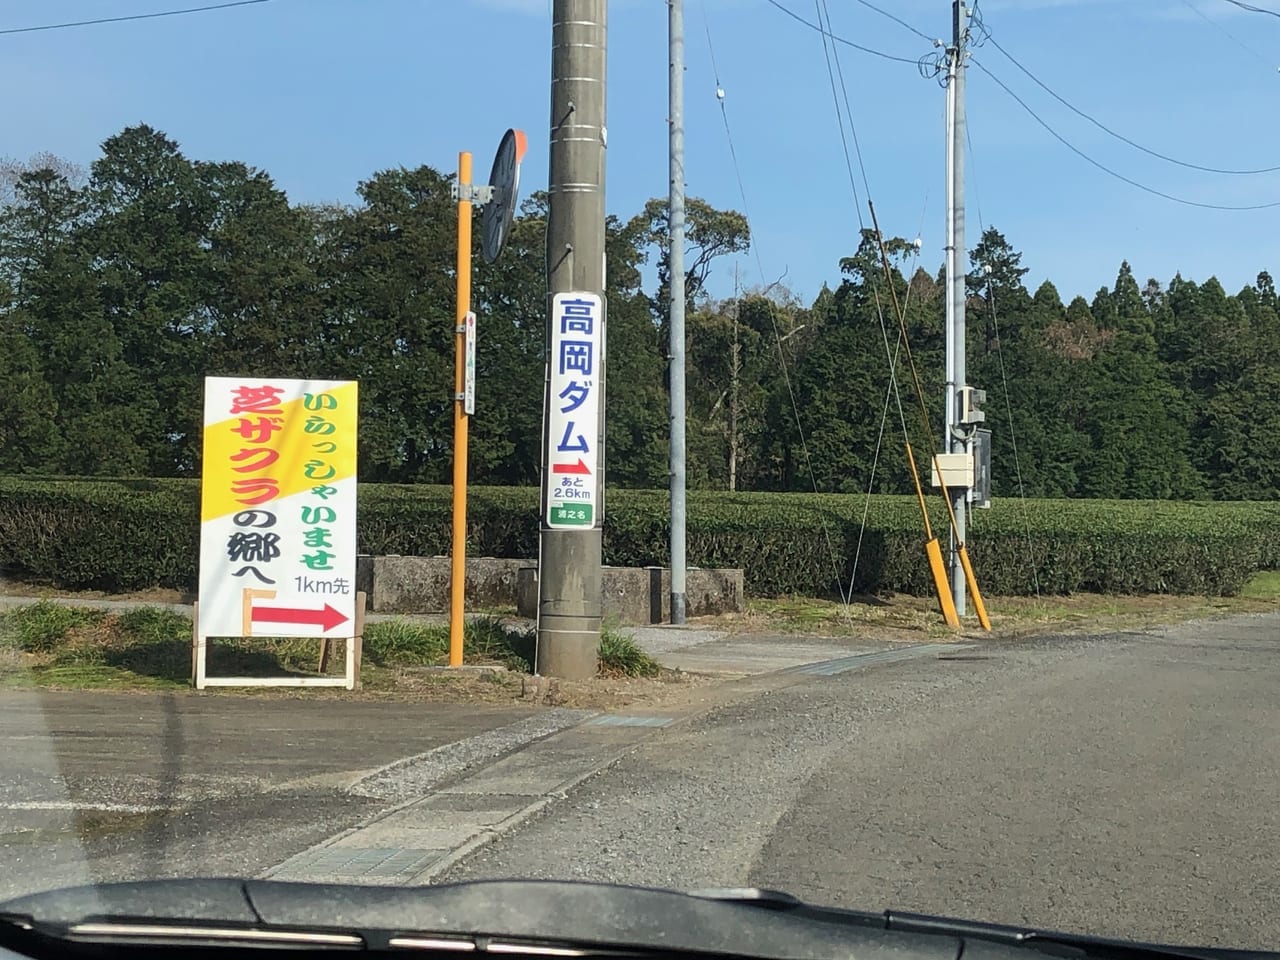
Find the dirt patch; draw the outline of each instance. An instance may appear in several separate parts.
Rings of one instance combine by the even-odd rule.
[[[701,698],[709,687],[719,682],[718,678],[672,670],[662,670],[654,677],[600,677],[584,681],[572,681],[522,676],[522,701],[556,706],[597,709],[610,709],[635,705],[674,707],[687,704]]]
[[[718,679],[695,674],[665,670],[655,677],[599,677],[583,681],[549,680],[502,669],[456,672],[405,668],[392,670],[364,670],[363,689],[353,692],[335,688],[300,690],[296,688],[270,688],[232,693],[204,691],[200,695],[380,701],[518,705],[534,710],[544,707],[567,707],[587,709],[615,709],[637,704],[672,707],[697,701]]]

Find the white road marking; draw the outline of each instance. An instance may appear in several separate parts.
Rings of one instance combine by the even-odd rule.
[[[52,800],[48,801],[14,801],[0,802],[0,809],[19,811],[64,811],[139,814],[165,811],[172,808],[162,805],[92,802],[64,800]]]

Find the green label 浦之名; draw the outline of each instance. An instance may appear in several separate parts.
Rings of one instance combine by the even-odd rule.
[[[550,526],[591,526],[593,522],[593,504],[553,504],[550,514],[549,522]]]

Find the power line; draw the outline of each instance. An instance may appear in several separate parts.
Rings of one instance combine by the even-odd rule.
[[[1022,107],[1031,117],[1064,146],[1090,164],[1112,177],[1149,194],[1180,204],[1193,207],[1229,211],[1249,211],[1280,207],[1280,201],[1248,205],[1231,205],[1207,203],[1188,199],[1161,191],[1121,174],[1089,156],[1065,138],[1036,113],[1032,107],[1001,80],[976,59],[971,57],[970,62],[988,76]],[[862,48],[831,32],[829,28],[811,22],[795,14],[774,0],[766,1],[784,11],[803,24],[835,42]],[[889,57],[896,60],[901,58]]]
[[[878,270],[873,270],[866,279],[871,287],[889,370],[889,380],[886,390],[886,398],[861,521],[847,593],[841,588],[847,609],[853,595],[870,506],[881,444],[891,396],[895,402],[909,461],[911,457],[910,436],[903,406],[896,371],[904,342],[910,358],[910,346],[905,337],[906,330],[900,314],[895,346],[890,348],[883,303],[880,294]],[[826,0],[814,0],[820,26],[825,12],[826,28],[821,30],[825,59],[851,191],[860,228],[860,240],[867,233],[863,216],[845,126],[847,118],[869,207],[874,214],[870,184],[857,133],[838,50],[832,33],[829,7]],[[841,108],[841,98],[837,93],[837,75],[843,96],[843,114]],[[906,297],[909,302],[911,286],[908,281]],[[877,240],[882,242],[877,228]]]
[[[1252,12],[1269,15],[1280,18],[1280,11],[1259,7],[1241,0],[1225,0],[1230,3],[1239,8]]]
[[[195,7],[131,15],[41,25],[26,27],[0,29],[0,35],[9,35],[104,24],[151,19],[226,9],[270,2],[270,0],[231,0],[226,2]]]
[[[1237,45],[1269,68],[1275,66],[1253,47],[1241,40],[1217,20],[1208,16],[1190,0],[1181,0],[1181,2],[1200,18],[1225,35]]]
[[[1112,177],[1149,194],[1180,204],[1198,208],[1231,211],[1245,211],[1280,208],[1280,201],[1246,205],[1233,205],[1217,204],[1191,200],[1158,190],[1117,172],[1086,154],[1060,134],[1042,118],[1016,93],[974,57],[969,62],[984,73],[1021,106],[1035,121],[1064,146],[1091,165]]]
[[[1017,444],[1015,424],[1009,389],[1009,379],[1003,351],[1003,343],[1000,331],[994,286],[988,273],[986,290],[994,331],[997,355],[1002,384],[1020,504],[1027,547],[1027,554],[1037,598],[1042,595],[1030,526],[1030,511],[1026,495],[1023,473],[1021,469],[1019,449]],[[972,142],[972,125],[966,122],[966,139],[971,167],[974,171],[976,181],[976,160]],[[980,198],[975,204],[981,233],[985,238],[986,228],[981,209]]]
[[[716,63],[709,20],[704,3],[702,8],[708,44],[721,112],[732,163],[742,202],[744,216],[762,283],[767,291],[767,281],[755,233],[752,229],[744,183],[733,138],[726,105]],[[814,492],[819,493],[814,469],[802,421],[798,402],[788,367],[783,341],[774,316],[774,311],[770,307],[768,315],[787,392],[789,397],[802,454]],[[843,585],[834,543],[825,518],[819,518],[835,575],[835,582],[841,589],[843,598]],[[844,598],[846,617],[849,617],[848,598]]]
[[[763,285],[767,283],[758,241],[751,229],[751,221],[747,196],[735,145],[731,129],[714,49],[709,19],[706,14],[705,3],[702,9],[708,47],[721,115],[727,142],[743,208],[743,216],[746,221],[752,250]]]
[[[859,225],[861,232],[865,229],[852,161],[848,138],[845,128],[845,117],[848,111],[841,113],[841,106],[836,84],[836,74],[833,64],[833,54],[838,64],[838,54],[834,49],[834,43],[828,45],[828,37],[834,38],[830,31],[830,18],[827,10],[827,27],[821,27],[825,0],[815,0],[815,6],[819,19],[819,32],[821,33],[827,70],[838,123],[844,158]],[[869,187],[859,148],[858,154],[864,185],[869,193]],[[853,117],[848,114],[849,126],[853,129]],[[854,132],[854,143],[856,148],[859,143]]]
[[[913,64],[917,64],[917,59],[901,57],[868,47],[830,33],[820,25],[813,23],[789,8],[778,0],[765,0],[769,4],[796,21],[811,29],[819,32],[837,42],[858,50],[890,61]],[[865,3],[873,9],[879,10],[870,4]]]
[[[1280,170],[1280,165],[1253,169],[1236,169],[1220,168],[1187,162],[1149,148],[1112,129],[1076,106],[1057,93],[1041,80],[1011,54],[993,37],[988,33],[985,38],[1008,60],[1039,87],[1064,106],[1110,136],[1146,154],[1178,166],[1208,173],[1231,175],[1255,175],[1275,172]]]
[[[862,5],[894,21],[927,42],[934,43],[936,38],[931,37],[904,20],[866,0],[855,0]],[[830,24],[829,12],[827,16],[828,22],[828,27]]]

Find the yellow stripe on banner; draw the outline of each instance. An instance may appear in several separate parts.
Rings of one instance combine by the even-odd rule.
[[[331,485],[356,476],[357,384],[352,382],[326,392],[338,401],[332,409],[306,409],[303,397],[280,404],[281,414],[265,415],[248,412],[205,426],[203,442],[202,523],[248,509],[269,509],[271,503],[325,484]],[[259,434],[261,417],[280,421],[281,429]],[[246,459],[232,460],[243,451],[268,451],[277,455],[273,460],[269,454],[245,455]],[[332,432],[316,421],[307,432],[309,419],[317,417],[334,426]],[[238,472],[234,467],[250,467],[261,459],[263,467]],[[266,496],[270,497],[258,504],[246,502]]]

